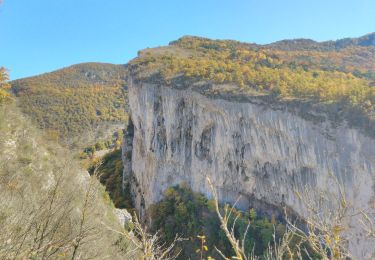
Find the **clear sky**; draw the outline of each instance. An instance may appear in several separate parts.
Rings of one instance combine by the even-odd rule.
[[[50,71],[76,63],[94,61],[122,64],[135,57],[139,49],[163,45],[184,35],[195,35],[218,39],[233,39],[247,42],[266,43],[287,38],[311,38],[319,41],[349,37],[355,37],[375,31],[375,0],[184,0],[64,0],[4,0],[0,10],[0,65],[8,68],[13,79]]]

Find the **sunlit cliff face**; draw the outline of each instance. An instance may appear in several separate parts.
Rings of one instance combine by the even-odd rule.
[[[318,123],[304,119],[289,111],[287,107],[273,107],[256,99],[243,102],[209,98],[189,89],[179,90],[169,87],[146,83],[133,83],[130,78],[129,89],[129,101],[134,130],[132,149],[131,171],[125,170],[126,175],[132,174],[136,207],[143,212],[149,205],[161,199],[162,193],[167,187],[184,182],[188,183],[194,191],[203,193],[210,197],[210,190],[205,177],[210,177],[218,191],[221,202],[233,202],[242,194],[238,207],[245,209],[255,206],[266,211],[271,207],[289,206],[296,214],[303,216],[307,213],[296,193],[308,186],[315,191],[319,189],[339,194],[334,182],[336,178],[343,186],[354,211],[361,209],[368,209],[373,197],[373,179],[375,175],[375,140],[345,125],[334,126],[328,121]],[[362,235],[356,219],[350,219],[348,223],[352,228],[354,235],[350,246],[360,258],[365,254],[366,240]]]

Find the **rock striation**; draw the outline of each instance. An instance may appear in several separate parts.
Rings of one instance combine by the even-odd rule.
[[[353,211],[370,208],[374,197],[375,157],[375,140],[357,129],[349,127],[344,123],[339,124],[326,120],[310,120],[300,116],[287,106],[273,106],[255,97],[241,102],[222,98],[214,98],[195,91],[193,86],[178,89],[172,86],[142,82],[135,82],[129,77],[129,103],[132,122],[134,129],[132,145],[124,141],[124,150],[132,149],[131,160],[124,157],[125,166],[124,179],[131,180],[136,208],[143,214],[148,207],[162,198],[163,191],[170,186],[185,182],[189,184],[194,191],[202,193],[210,197],[210,190],[205,177],[210,177],[214,184],[222,202],[233,202],[242,194],[238,206],[242,208],[255,207],[260,210],[269,211],[286,206],[302,217],[308,213],[295,192],[302,190],[307,184],[313,191],[324,190],[340,195],[332,179],[337,180],[344,188]],[[350,247],[359,259],[369,258],[373,252],[367,246],[366,238],[359,227],[358,219],[347,220],[353,236],[350,240]]]

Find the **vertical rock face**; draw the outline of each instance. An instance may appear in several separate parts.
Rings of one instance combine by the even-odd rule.
[[[302,217],[306,211],[295,193],[306,185],[316,189],[328,190],[338,193],[332,182],[332,174],[344,186],[349,201],[358,209],[368,208],[374,196],[373,184],[375,173],[375,140],[361,134],[358,130],[343,126],[332,127],[328,122],[316,123],[304,119],[286,110],[277,110],[265,105],[248,102],[238,102],[209,98],[189,89],[179,90],[169,87],[146,83],[133,83],[130,78],[129,87],[129,101],[134,131],[131,166],[136,206],[139,210],[147,209],[149,205],[161,199],[163,191],[168,187],[184,182],[188,183],[194,191],[203,193],[210,197],[210,191],[205,177],[210,177],[218,191],[221,201],[233,202],[242,194],[239,208],[261,205],[287,206]],[[352,219],[349,224],[353,227],[354,236],[350,246],[361,259],[367,258],[369,253],[366,249],[366,239],[361,233],[357,222]]]

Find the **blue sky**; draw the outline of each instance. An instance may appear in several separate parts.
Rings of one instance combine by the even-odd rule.
[[[9,68],[12,79],[29,76],[53,70],[76,63],[94,61],[122,64],[135,57],[139,49],[163,45],[184,35],[195,35],[218,39],[233,39],[248,42],[267,43],[287,38],[310,38],[321,41],[346,37],[355,37],[375,31],[375,0],[188,0],[184,1],[176,0],[100,0],[4,0],[0,10],[0,65]]]

